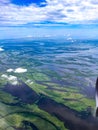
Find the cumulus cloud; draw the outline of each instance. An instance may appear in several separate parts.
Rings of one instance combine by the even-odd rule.
[[[23,73],[27,72],[27,69],[22,68],[18,68],[14,69],[10,68],[11,69],[7,69],[7,72],[11,72],[18,73]]]
[[[2,78],[6,78],[7,80],[8,76],[5,74],[1,75]]]
[[[1,78],[5,79],[9,82],[14,85],[17,85],[18,84],[18,80],[16,76],[13,75],[3,74],[2,73]],[[27,69],[19,68],[14,69],[10,68],[11,69],[7,69],[6,72],[11,73],[11,72],[18,73],[23,73],[27,72]],[[32,84],[33,82],[28,80],[28,83]]]
[[[17,70],[16,68],[14,72],[17,73],[22,73],[27,72],[27,69],[19,68],[17,68]]]
[[[10,69],[7,70],[7,72],[13,72],[14,70],[10,68]]]
[[[11,83],[11,84],[16,85],[18,84],[18,81],[16,76],[3,74],[0,76],[5,79]]]
[[[13,4],[10,0],[0,0],[0,24],[3,25],[18,25],[32,23],[38,23],[47,21],[51,22],[64,23],[93,23],[96,21],[98,21],[98,1],[96,0],[46,0],[47,4],[46,6],[42,7],[40,7],[34,4],[30,4],[29,6],[21,6]]]

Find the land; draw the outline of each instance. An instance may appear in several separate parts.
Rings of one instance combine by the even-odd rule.
[[[92,128],[95,130],[98,126],[96,122],[92,121],[94,118],[92,115],[93,105],[94,107],[95,103],[93,99],[88,98],[79,92],[79,90],[69,86],[70,87],[61,87],[57,84],[55,83],[51,83],[48,77],[40,73],[36,74],[30,81],[30,76],[27,72],[27,74],[25,74],[24,79],[23,81],[19,80],[17,85],[13,85],[7,81],[1,80],[0,95],[0,103],[1,109],[0,107],[1,113],[0,111],[1,129],[5,129],[10,130],[10,129],[15,130],[27,130],[31,129],[38,130],[46,129],[46,126],[48,126],[47,129],[56,130],[79,129],[81,130],[83,129],[87,129],[91,130]],[[26,82],[26,79],[28,75],[29,82]],[[91,124],[89,126],[88,120]]]
[[[0,53],[0,130],[98,130],[98,119],[94,116],[95,112],[95,97],[94,99],[95,91],[93,79],[98,73],[93,69],[92,71],[92,65],[98,65],[94,62],[98,59],[94,60],[91,56],[85,56],[81,53],[82,49],[79,45],[80,52],[78,56],[77,55],[73,57],[73,54],[78,50],[72,43],[69,48],[69,43],[65,45],[62,41],[58,44],[58,41],[51,41],[53,42],[48,41],[44,44],[39,44],[46,41],[33,41],[34,45],[31,41],[18,41],[18,42],[9,40],[11,41],[5,41],[7,42],[4,49],[7,50]],[[15,70],[21,68],[28,71],[21,73],[16,73]],[[81,62],[84,61],[84,63]]]

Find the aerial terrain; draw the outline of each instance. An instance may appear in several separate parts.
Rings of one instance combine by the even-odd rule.
[[[84,39],[72,40],[71,38],[67,39],[57,38],[26,38],[22,39],[18,39],[0,40],[0,130],[98,130],[98,120],[95,114],[96,105],[95,100],[95,87],[96,79],[98,75],[98,40],[82,40]]]
[[[0,130],[98,130],[98,0],[0,0]]]

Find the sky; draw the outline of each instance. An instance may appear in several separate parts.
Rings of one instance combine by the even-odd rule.
[[[93,39],[98,37],[98,0],[0,0],[0,39],[5,38],[14,37],[12,38],[19,37],[23,37],[42,36],[48,36],[53,35],[51,36],[58,35],[56,36],[67,35],[71,35],[74,37],[82,37],[93,38]]]

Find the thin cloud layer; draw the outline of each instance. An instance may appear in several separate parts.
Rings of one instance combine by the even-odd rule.
[[[45,23],[49,22],[56,23],[60,23],[77,24],[83,24],[92,23],[90,24],[98,23],[98,1],[96,0],[95,1],[91,0],[46,0],[47,3],[46,6],[43,6],[41,7],[34,3],[31,4],[27,6],[17,5],[10,2],[12,1],[8,0],[0,0],[0,24],[5,26],[6,25],[21,25],[33,23],[41,23],[45,22]]]

